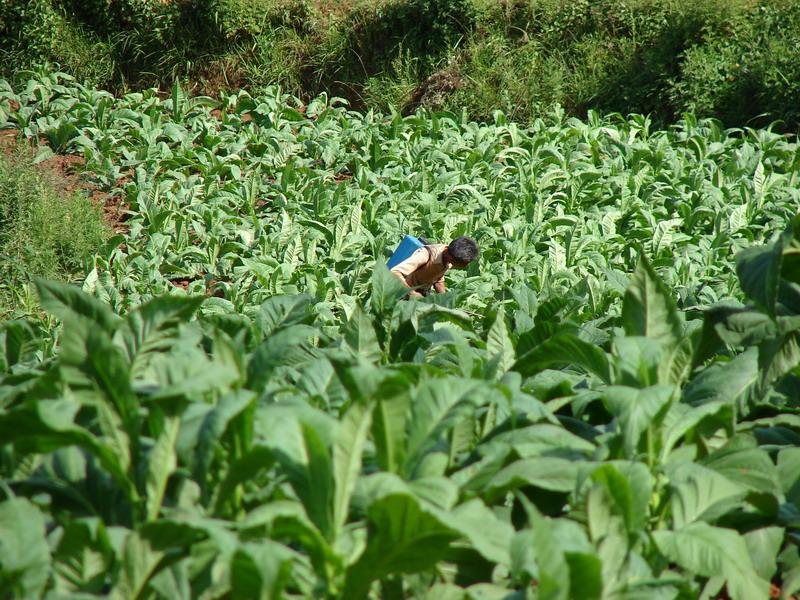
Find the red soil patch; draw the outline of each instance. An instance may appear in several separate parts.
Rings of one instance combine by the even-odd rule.
[[[0,130],[0,152],[5,156],[10,155],[13,151],[17,144],[17,130],[4,129],[6,130]]]
[[[218,284],[221,283],[216,279],[211,279],[205,283],[205,293],[206,297],[210,297],[225,298],[224,291]],[[201,273],[194,277],[186,278],[169,279],[170,283],[175,287],[187,291],[191,283],[202,279],[205,277],[205,273]]]
[[[339,174],[334,175],[334,180],[337,184],[340,183],[351,180],[353,176],[352,175],[352,174],[343,173],[339,173]]]
[[[243,123],[248,123],[252,121],[252,115],[248,112],[240,114],[240,118]],[[211,111],[210,115],[216,119],[221,120],[222,116],[222,110],[216,108]]]

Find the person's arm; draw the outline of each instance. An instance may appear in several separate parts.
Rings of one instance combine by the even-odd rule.
[[[409,258],[401,262],[391,269],[391,273],[398,277],[405,287],[410,287],[407,281],[407,277],[420,268],[427,264],[428,260],[428,255],[426,249],[420,248],[413,253]],[[420,293],[415,290],[411,290],[410,296],[415,297],[423,297]]]
[[[445,293],[446,291],[446,287],[444,281],[444,276],[442,276],[439,280],[434,283],[433,287],[435,292],[438,293]]]

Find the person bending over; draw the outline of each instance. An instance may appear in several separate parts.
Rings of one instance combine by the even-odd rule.
[[[449,245],[437,244],[427,245],[417,250],[408,258],[392,268],[391,272],[399,278],[405,286],[413,289],[408,296],[417,298],[429,295],[431,288],[438,293],[442,293],[446,291],[444,276],[449,269],[466,269],[469,264],[478,258],[479,251],[476,241],[469,237],[462,236],[453,240]]]

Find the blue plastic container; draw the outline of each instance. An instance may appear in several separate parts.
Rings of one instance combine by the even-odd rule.
[[[411,256],[416,250],[425,247],[416,237],[409,235],[405,235],[403,239],[389,259],[387,263],[387,266],[390,270]]]

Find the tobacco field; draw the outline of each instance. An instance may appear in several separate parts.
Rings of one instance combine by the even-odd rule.
[[[689,114],[668,130],[655,131],[647,117],[589,114],[583,121],[554,113],[523,128],[496,112],[493,123],[477,124],[455,113],[358,114],[335,98],[320,97],[306,105],[274,88],[262,96],[187,97],[178,85],[167,94],[146,91],[117,98],[56,73],[0,84],[0,125],[39,145],[39,159],[53,152],[83,156],[88,182],[125,200],[125,225],[91,258],[78,285],[37,279],[26,292],[38,299],[41,314],[0,323],[0,598],[231,599],[275,598],[588,599],[790,598],[800,590],[800,292],[800,145],[768,129],[726,130]],[[471,234],[482,248],[479,263],[448,275],[448,293],[411,302],[383,263],[406,232],[442,241]]]

